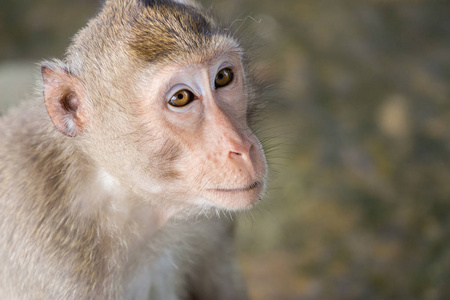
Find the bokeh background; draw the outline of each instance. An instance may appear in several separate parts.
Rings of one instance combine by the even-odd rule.
[[[205,0],[203,2],[251,47],[258,76],[270,84],[265,93],[266,110],[256,128],[266,146],[271,168],[271,181],[266,197],[257,209],[240,217],[239,238],[239,256],[253,299],[450,299],[450,2],[434,0]],[[61,57],[72,36],[98,9],[100,1],[69,0],[0,0],[0,112],[31,95],[38,71],[36,63],[45,58]]]

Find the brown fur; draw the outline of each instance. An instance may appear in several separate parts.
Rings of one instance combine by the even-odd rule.
[[[137,57],[150,62],[182,53],[198,53],[200,49],[204,49],[212,41],[213,35],[224,34],[216,28],[211,19],[192,7],[170,2],[164,3],[158,4],[148,5],[143,8],[143,13],[131,22],[132,31],[132,35],[128,42]]]

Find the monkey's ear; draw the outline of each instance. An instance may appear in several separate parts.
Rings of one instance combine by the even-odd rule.
[[[44,99],[47,111],[53,123],[59,131],[68,136],[73,137],[81,132],[86,122],[82,100],[83,94],[84,94],[79,79],[63,68],[59,67],[51,67],[48,65],[41,65],[41,71],[43,78],[43,87]]]

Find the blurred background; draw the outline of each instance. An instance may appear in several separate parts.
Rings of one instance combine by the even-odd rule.
[[[257,75],[272,85],[265,93],[266,109],[256,129],[266,147],[271,167],[270,185],[265,199],[257,209],[240,217],[239,238],[239,256],[253,299],[450,299],[450,2],[418,0],[204,0],[203,2],[252,47]],[[62,56],[73,35],[99,9],[100,1],[69,0],[2,0],[0,6],[0,113],[30,95],[38,72],[36,63],[43,59]]]

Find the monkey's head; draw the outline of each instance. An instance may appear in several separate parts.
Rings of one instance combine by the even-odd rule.
[[[162,204],[183,203],[190,207],[207,208],[244,209],[253,206],[263,193],[266,173],[266,163],[261,145],[247,124],[256,101],[250,82],[250,76],[243,62],[243,53],[237,42],[227,31],[220,28],[213,19],[194,4],[159,0],[111,0],[106,2],[100,14],[77,34],[64,62],[58,61],[44,63],[42,70],[44,81],[44,97],[47,110],[53,123],[91,162],[93,172],[97,172],[107,187],[118,190],[130,189],[144,198]]]

